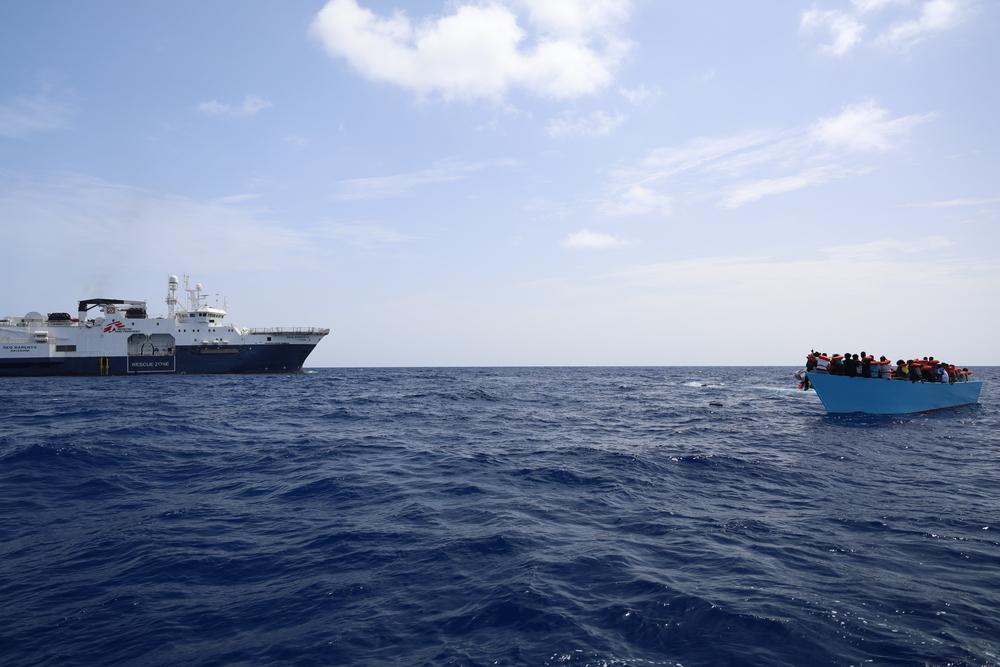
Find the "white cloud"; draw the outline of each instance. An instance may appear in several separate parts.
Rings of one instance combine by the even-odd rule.
[[[585,39],[590,35],[604,31],[610,26],[617,25],[628,19],[632,8],[632,0],[519,0],[517,4],[526,9],[530,21],[545,33]]]
[[[835,56],[844,56],[860,44],[869,24],[875,21],[877,15],[889,14],[889,26],[882,30],[874,40],[876,44],[903,52],[933,33],[940,32],[953,28],[967,17],[970,0],[852,0],[847,10],[812,8],[802,13],[800,24],[800,32],[805,34],[826,33],[830,40],[819,47],[822,52]],[[917,7],[915,16],[913,7]]]
[[[800,30],[808,34],[821,29],[829,34],[830,40],[819,48],[822,52],[835,56],[844,56],[860,42],[865,29],[864,25],[850,14],[836,10],[827,10],[823,11],[815,8],[803,12],[800,22]]]
[[[929,34],[946,30],[956,26],[963,20],[965,13],[963,3],[958,0],[927,0],[921,7],[919,15],[915,18],[896,23],[890,27],[878,37],[878,42],[889,47],[904,50],[909,48],[921,41]]]
[[[661,217],[668,217],[672,211],[672,197],[657,192],[641,184],[631,184],[621,189],[602,202],[601,209],[604,214],[614,217],[619,217],[653,215]]]
[[[815,139],[832,148],[858,152],[871,151],[884,152],[896,147],[897,143],[908,135],[913,128],[929,119],[931,114],[911,115],[893,118],[887,110],[880,106],[873,100],[866,100],[858,103],[845,106],[838,115],[822,118],[813,126],[812,133]]]
[[[563,239],[562,244],[565,248],[580,249],[588,249],[601,250],[619,247],[626,245],[625,241],[609,234],[595,232],[585,229],[569,234],[569,235]]]
[[[896,117],[871,99],[843,108],[840,112],[807,125],[792,128],[749,131],[728,136],[695,138],[682,145],[652,149],[633,165],[613,170],[600,210],[609,215],[644,213],[655,208],[652,201],[660,201],[666,210],[682,196],[688,199],[713,199],[724,208],[737,208],[765,198],[827,183],[865,172],[868,168],[859,162],[856,154],[882,153],[898,148],[914,127],[930,118],[929,114]]]
[[[415,189],[425,186],[459,181],[488,168],[509,167],[516,163],[511,160],[504,160],[473,162],[466,162],[458,160],[443,160],[426,169],[380,176],[365,177],[341,180],[337,183],[338,191],[334,195],[336,199],[343,201],[375,200],[401,196]]]
[[[68,126],[72,116],[72,109],[64,102],[57,99],[47,89],[33,95],[21,95],[10,98],[0,104],[0,137],[20,138],[31,134],[62,129]]]
[[[568,112],[550,120],[546,127],[547,134],[554,138],[563,138],[573,136],[604,137],[614,132],[625,120],[625,115],[618,113],[613,114],[602,110],[598,110],[584,115],[578,115],[574,113]]]
[[[200,103],[198,109],[202,114],[213,116],[229,116],[233,117],[242,116],[251,116],[256,114],[261,111],[273,106],[271,102],[263,98],[253,95],[249,95],[244,98],[241,104],[235,105],[219,102],[214,100]]]
[[[329,0],[316,17],[311,28],[330,55],[343,58],[356,70],[369,79],[394,84],[423,95],[438,94],[447,99],[502,98],[512,87],[555,98],[572,98],[593,93],[607,86],[629,44],[618,35],[618,25],[628,17],[632,3],[623,0],[591,2],[580,0],[552,0],[548,2],[478,3],[459,4],[451,14],[415,23],[401,10],[385,18],[359,5],[356,0]],[[520,24],[515,7],[527,11],[526,26]]]

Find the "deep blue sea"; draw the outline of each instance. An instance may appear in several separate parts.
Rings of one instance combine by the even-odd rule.
[[[498,369],[324,369],[296,375],[0,379],[0,665],[686,665],[982,665],[1000,660],[1000,369],[977,369],[988,382],[981,406],[903,418],[827,417],[814,394],[794,390],[790,368],[506,368]]]

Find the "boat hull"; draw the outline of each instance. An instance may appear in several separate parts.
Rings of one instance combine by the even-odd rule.
[[[160,374],[301,373],[303,363],[314,348],[316,343],[303,344],[231,345],[178,346],[174,355],[141,357],[119,356],[99,357],[95,356],[27,357],[13,359],[0,359],[0,376],[82,376]]]
[[[921,382],[840,376],[811,372],[807,376],[827,411],[834,414],[857,413],[889,415],[918,413],[978,403],[983,383],[976,381],[949,383]]]

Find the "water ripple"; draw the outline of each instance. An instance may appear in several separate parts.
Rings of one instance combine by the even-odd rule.
[[[827,417],[812,394],[794,390],[789,369],[608,368],[604,369],[326,369],[297,376],[7,379],[0,383],[0,650],[4,665],[176,664],[637,665],[998,664],[999,660],[1000,497],[997,369],[978,371],[989,383],[981,406],[907,418]]]

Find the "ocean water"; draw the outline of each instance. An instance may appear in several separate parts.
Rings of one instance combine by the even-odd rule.
[[[325,369],[294,376],[3,379],[0,383],[0,657],[2,665],[700,665],[997,664],[1000,660],[1000,369],[979,369],[988,382],[981,406],[903,418],[827,417],[814,394],[796,391],[788,368],[535,368],[527,369]]]

